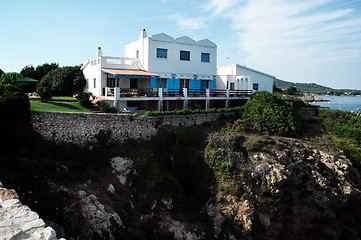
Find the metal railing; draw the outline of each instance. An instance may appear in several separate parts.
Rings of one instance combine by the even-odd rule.
[[[161,97],[207,97],[207,89],[168,89],[164,88],[162,91]],[[159,90],[161,90],[157,88],[139,89],[123,88],[119,88],[119,98],[130,97],[160,97]],[[249,97],[253,94],[253,90],[239,90],[217,89],[209,89],[209,97],[225,97],[227,98],[232,97]],[[106,87],[105,90],[105,97],[115,98],[116,93],[116,88],[112,88]]]

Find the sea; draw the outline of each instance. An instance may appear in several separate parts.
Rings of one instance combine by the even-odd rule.
[[[361,110],[361,96],[331,96],[317,95],[322,98],[330,101],[324,102],[315,102],[310,104],[326,107],[332,110],[351,111],[352,111],[356,112]]]

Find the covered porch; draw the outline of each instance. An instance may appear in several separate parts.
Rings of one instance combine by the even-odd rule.
[[[124,97],[129,96],[150,94],[153,90],[157,93],[157,89],[151,89],[151,82],[157,81],[159,79],[159,75],[154,73],[148,72],[143,70],[123,69],[102,69],[102,73],[106,74],[105,83],[102,89],[102,95],[108,97],[114,96],[115,92],[114,91],[115,88],[119,88],[120,94]]]

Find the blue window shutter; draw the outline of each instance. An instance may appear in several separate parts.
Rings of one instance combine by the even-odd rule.
[[[190,87],[188,88],[192,89],[196,89],[196,80],[194,79],[190,79]]]
[[[201,80],[196,80],[196,89],[201,89]]]
[[[174,89],[174,79],[170,79],[172,78],[168,79],[168,88],[170,89]]]
[[[179,89],[180,84],[180,80],[178,79],[174,79],[174,87],[172,88],[177,89]]]
[[[157,88],[157,78],[153,77],[151,77],[150,80],[150,88]]]
[[[214,80],[210,80],[210,89],[214,90],[215,88],[215,81]]]

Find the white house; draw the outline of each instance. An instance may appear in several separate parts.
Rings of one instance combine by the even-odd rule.
[[[248,67],[235,64],[231,64],[233,65],[229,65],[218,67],[217,69],[216,88],[235,90],[246,90],[261,91],[265,90],[273,94],[273,86],[275,78],[274,76],[267,74],[257,70],[252,69]]]
[[[210,107],[226,107],[238,105],[240,100],[249,99],[257,83],[259,90],[267,90],[272,92],[273,77],[263,73],[236,65],[224,66],[217,69],[217,45],[208,39],[196,41],[186,36],[175,38],[163,33],[148,36],[144,28],[138,40],[125,45],[125,57],[117,57],[103,56],[101,48],[98,48],[96,57],[87,61],[81,68],[87,83],[85,91],[91,92],[95,97],[112,102],[120,110],[127,108],[135,108],[141,110],[169,110],[183,108],[201,108],[206,109]]]
[[[215,86],[215,80],[217,72],[217,48],[216,44],[207,39],[196,41],[186,36],[174,38],[164,33],[153,35],[148,37],[144,28],[141,32],[139,40],[125,44],[125,57],[138,59],[142,69],[158,74],[160,78],[158,85],[151,83],[151,88],[160,87],[170,89],[181,89],[185,87],[191,90],[212,88],[213,90]]]

